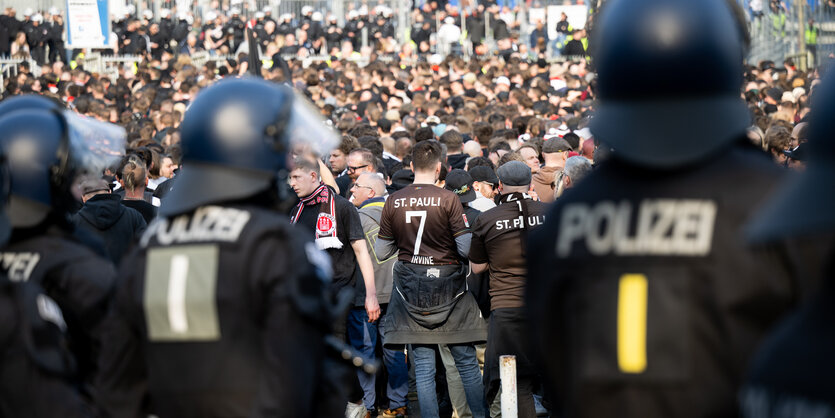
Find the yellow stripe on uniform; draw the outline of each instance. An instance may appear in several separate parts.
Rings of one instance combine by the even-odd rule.
[[[626,274],[620,277],[618,303],[617,336],[617,352],[619,369],[624,373],[637,374],[644,372],[647,364],[646,351],[646,336],[648,284],[646,276],[642,274]]]

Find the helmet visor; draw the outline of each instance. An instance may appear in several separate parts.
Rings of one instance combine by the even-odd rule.
[[[122,127],[79,115],[70,111],[63,111],[62,114],[67,125],[68,166],[72,168],[66,175],[73,176],[71,180],[73,194],[80,200],[80,183],[91,177],[101,177],[105,169],[111,167],[120,160],[124,153],[126,142],[126,132]]]
[[[325,120],[303,95],[294,91],[293,105],[285,127],[285,133],[291,152],[295,156],[313,156],[317,158],[329,155],[330,151],[339,145],[340,139],[335,130],[326,124]]]

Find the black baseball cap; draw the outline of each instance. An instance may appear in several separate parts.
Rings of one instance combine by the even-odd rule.
[[[447,175],[445,181],[445,189],[452,191],[457,195],[462,203],[469,203],[477,198],[473,189],[473,178],[467,171],[460,169],[452,169]]]
[[[499,180],[495,173],[491,168],[484,166],[477,166],[470,169],[469,172],[470,175],[474,181],[484,182],[492,184],[494,187],[498,186]]]

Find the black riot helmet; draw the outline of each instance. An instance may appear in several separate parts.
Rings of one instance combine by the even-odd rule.
[[[734,2],[727,0],[612,0],[605,5],[595,26],[592,52],[598,72],[597,92],[600,102],[592,122],[592,130],[596,138],[611,146],[619,158],[639,165],[658,168],[672,168],[694,163],[716,152],[742,136],[750,123],[750,115],[740,95],[743,78],[743,62],[747,48],[747,33]]]
[[[0,245],[4,245],[8,240],[11,234],[11,224],[6,213],[6,208],[8,201],[11,187],[10,182],[11,181],[8,166],[8,162],[5,151],[1,146],[0,148]]]
[[[823,82],[812,91],[811,100],[812,104],[809,116],[809,134],[808,138],[809,156],[805,170],[801,173],[791,177],[779,188],[781,192],[765,205],[761,211],[755,215],[748,229],[748,238],[755,243],[767,243],[789,237],[810,236],[835,233],[835,196],[832,192],[835,188],[835,120],[832,116],[835,112],[835,71],[829,71]]]
[[[25,94],[27,95],[13,96],[0,102],[0,118],[9,113],[17,110],[26,109],[59,109],[64,108],[59,103],[49,98],[43,96],[32,94]]]
[[[288,87],[256,78],[225,79],[203,90],[188,109],[181,125],[182,167],[175,179],[170,193],[160,206],[160,215],[170,216],[186,212],[206,204],[245,199],[275,188],[286,188],[285,180],[290,169],[293,153],[326,155],[338,142],[338,138],[323,122],[314,109]]]
[[[0,115],[0,144],[7,155],[11,181],[11,193],[7,212],[13,228],[30,228],[43,223],[51,213],[56,219],[65,218],[80,199],[78,188],[85,175],[100,175],[102,169],[112,163],[124,151],[125,133],[123,129],[114,125],[96,121],[56,107],[31,106],[16,110],[9,110]]]

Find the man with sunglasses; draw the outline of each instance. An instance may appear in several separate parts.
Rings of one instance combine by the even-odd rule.
[[[377,170],[374,153],[366,148],[358,148],[353,150],[348,154],[347,158],[346,173],[351,180],[350,186],[339,192],[342,196],[347,198],[351,196],[351,189],[361,174],[366,173],[373,173]]]

